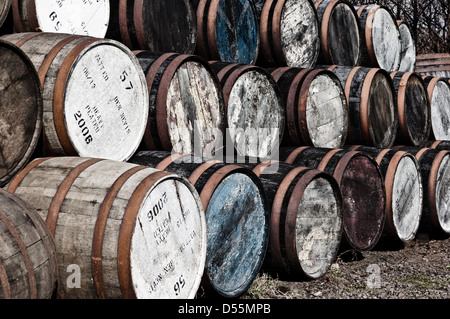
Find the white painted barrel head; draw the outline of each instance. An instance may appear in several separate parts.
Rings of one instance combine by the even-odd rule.
[[[122,161],[128,160],[138,148],[144,133],[147,121],[149,100],[146,80],[142,69],[135,55],[127,48],[117,41],[104,39],[95,41],[81,52],[71,67],[71,71],[65,84],[64,101],[63,107],[65,127],[71,144],[79,156],[101,158]]]
[[[310,1],[306,0],[288,0],[284,1],[279,1],[279,3],[285,2],[281,14],[279,29],[280,41],[281,49],[287,66],[306,68],[312,67],[316,64],[320,51],[319,22],[314,7]]]
[[[450,184],[450,155],[446,154],[441,162],[437,173],[435,189],[435,202],[437,214],[437,221],[445,234],[450,235],[450,198],[449,194]]]
[[[378,8],[373,15],[372,26],[372,40],[375,57],[380,68],[391,72],[394,71],[398,71],[400,65],[402,46],[401,48],[400,34],[397,25],[390,12],[383,8]]]
[[[411,154],[403,155],[398,163],[394,177],[393,183],[391,207],[394,226],[400,240],[407,242],[414,239],[418,230],[422,214],[423,202],[423,196],[422,181],[417,161],[415,159]]]
[[[319,278],[324,275],[334,261],[341,240],[342,218],[342,212],[340,206],[340,200],[337,198],[335,190],[330,183],[329,180],[322,177],[318,177],[311,181],[304,191],[302,197],[298,210],[296,225],[296,245],[299,261],[304,272],[311,278]]]
[[[417,54],[415,41],[407,24],[399,22],[399,28],[401,44],[401,61],[399,71],[404,72],[414,72],[416,63],[416,54]]]
[[[238,156],[247,156],[259,158],[272,158],[274,153],[280,145],[282,136],[284,129],[284,108],[282,100],[275,83],[265,74],[256,70],[252,70],[242,73],[234,83],[229,95],[227,109],[227,128]]]
[[[73,1],[55,0],[44,0],[46,1],[33,0],[36,12],[36,17],[41,31],[46,32],[53,32],[82,35],[103,38],[108,28],[110,15],[110,5],[109,0],[77,0]]]
[[[436,140],[449,140],[450,138],[450,86],[447,82],[439,80],[435,85],[433,89],[431,99],[431,123],[433,135]]]
[[[309,135],[312,142],[315,147],[330,148],[339,148],[343,146],[347,137],[348,121],[348,114],[347,103],[344,90],[338,78],[332,74],[325,73],[319,74],[311,81],[308,92],[306,104],[306,119]]]
[[[210,70],[206,68],[204,64],[193,60],[186,60],[177,69],[174,75],[170,81],[166,100],[167,123],[168,131],[173,152],[187,154],[194,154],[209,158],[215,153],[222,144],[224,120],[223,115],[223,101],[219,85],[216,78]]]
[[[192,299],[196,296],[204,270],[206,257],[206,224],[203,210],[200,199],[192,185],[183,179],[169,178],[158,183],[150,190],[139,210],[136,226],[131,241],[130,257],[131,275],[135,294],[138,299]]]

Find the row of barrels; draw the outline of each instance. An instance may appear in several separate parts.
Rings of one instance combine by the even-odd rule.
[[[6,0],[0,17],[6,31],[27,32],[58,32],[113,39],[123,43],[132,50],[148,50],[154,52],[173,52],[199,55],[208,60],[274,67],[283,66],[310,68],[318,64],[377,67],[390,71],[413,72],[416,54],[415,42],[407,25],[402,21],[397,21],[389,8],[374,4],[355,7],[346,0],[196,0],[146,1],[84,1],[76,4],[53,0],[42,2],[31,0]],[[9,23],[4,22],[9,11],[11,17]]]
[[[34,159],[0,191],[0,246],[0,296],[4,298],[188,298],[218,296],[237,298],[246,292],[261,270],[287,280],[318,279],[326,273],[341,250],[368,251],[379,245],[398,246],[413,240],[418,233],[426,233],[436,238],[447,238],[450,234],[448,205],[450,176],[448,142],[444,141],[425,148],[399,146],[388,150],[356,145],[340,149],[305,147],[280,149],[280,160],[254,163],[236,163],[232,161],[220,161],[161,151],[140,151],[127,162],[82,157],[47,157]]]

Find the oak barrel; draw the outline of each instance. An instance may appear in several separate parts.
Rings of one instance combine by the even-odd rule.
[[[204,268],[206,255],[206,228],[203,208],[198,193],[189,181],[178,175],[135,164],[105,159],[61,156],[62,157],[37,158],[26,167],[12,180],[7,189],[32,205],[42,216],[55,239],[58,252],[58,265],[59,273],[58,296],[62,299],[127,298],[149,299],[194,298],[199,287]]]
[[[260,34],[260,48],[259,57],[257,64],[263,66],[287,66],[305,68],[309,68],[314,67],[318,59],[320,52],[320,27],[318,18],[312,0],[254,0],[257,8],[257,14],[259,18]]]
[[[427,233],[432,236],[438,238],[450,236],[450,212],[448,208],[450,185],[450,151],[429,148],[425,148],[405,146],[395,146],[399,150],[403,150],[415,155],[418,161],[422,178],[424,194],[423,209],[422,218],[420,223],[418,232],[423,233]]]
[[[158,151],[140,151],[131,158],[131,162],[177,173],[189,179],[199,193],[205,212],[207,235],[207,248],[206,263],[202,283],[202,287],[207,297],[217,295],[233,298],[240,296],[247,291],[261,269],[268,243],[269,231],[269,209],[265,191],[258,177],[250,170],[234,164],[187,155]]]
[[[399,124],[395,144],[409,145],[423,147],[429,139],[431,130],[431,107],[427,91],[423,80],[418,74],[411,72],[396,72],[391,73],[397,99],[398,116]]]
[[[320,26],[321,54],[318,61],[322,64],[354,66],[358,65],[361,57],[361,42],[359,30],[359,17],[353,5],[347,1],[343,0],[315,0],[314,4],[319,20]]]
[[[338,185],[333,177],[320,171],[304,167],[299,167],[276,161],[269,161],[255,164],[241,164],[252,169],[260,178],[268,197],[271,212],[270,219],[270,227],[269,246],[263,266],[263,270],[277,276],[290,280],[316,279],[322,277],[328,270],[333,262],[335,262],[342,235],[342,199]]]
[[[0,299],[49,299],[53,297],[57,282],[57,253],[55,243],[51,234],[45,223],[36,211],[27,203],[15,195],[0,188]]]
[[[405,21],[401,20],[397,20],[397,24],[399,28],[401,45],[400,65],[399,70],[401,72],[414,72],[416,65],[417,53],[416,42],[412,34],[409,25]]]
[[[373,157],[379,166],[383,176],[386,190],[386,218],[384,230],[380,241],[390,244],[405,243],[415,239],[419,226],[422,214],[423,204],[423,191],[422,180],[419,168],[419,164],[414,155],[407,152],[393,149],[378,149],[373,147],[361,146],[356,145],[348,149],[364,152]]]
[[[383,6],[376,4],[369,4],[356,7],[359,18],[360,26],[360,31],[362,42],[362,56],[360,65],[370,67],[380,68],[389,72],[398,71],[401,63],[401,57],[402,47],[399,29],[396,20],[391,11],[388,7]]]
[[[0,6],[0,28],[4,25],[7,20],[11,7],[11,1],[13,0],[2,0]]]
[[[39,79],[33,64],[24,52],[13,44],[7,41],[0,40],[0,67],[1,73],[0,88],[0,186],[4,185],[19,171],[26,165],[33,155],[34,152],[38,147],[43,125],[43,104]]]
[[[431,125],[430,140],[450,140],[450,107],[449,109],[450,101],[450,83],[445,78],[429,76],[423,76],[423,78],[430,102],[431,112]]]
[[[386,192],[383,177],[379,167],[373,158],[364,153],[356,151],[349,151],[342,149],[317,148],[305,146],[307,147],[280,148],[280,160],[294,165],[312,168],[322,171],[331,175],[335,178],[339,185],[343,200],[343,234],[342,248],[349,246],[359,251],[371,250],[378,242],[383,232],[386,216]]]
[[[97,37],[101,38],[105,37],[110,18],[110,0],[84,1],[72,1],[50,0],[43,1],[35,0],[12,0],[12,4],[11,8],[12,12],[14,28],[16,32],[55,32]]]
[[[108,158],[113,160],[126,161],[137,149],[143,136],[148,115],[148,94],[145,76],[134,54],[125,46],[114,40],[56,33],[30,32],[5,35],[1,37],[19,46],[29,57],[37,70],[42,87],[43,97],[44,147],[48,156],[59,155]]]
[[[431,140],[427,143],[426,147],[438,150],[449,150],[450,152],[450,140]]]
[[[196,55],[173,53],[155,53],[148,51],[134,51],[146,76],[149,96],[149,117],[142,143],[144,150],[159,150],[172,151],[177,153],[192,154],[202,157],[214,157],[216,151],[220,151],[223,145],[223,141],[225,122],[225,109],[222,92],[217,77],[207,61],[203,58]]]
[[[380,148],[389,148],[394,144],[398,126],[398,117],[396,97],[394,85],[389,73],[382,69],[376,68],[337,66],[332,66],[328,68],[338,76],[344,89],[348,104],[349,118],[349,127],[346,144],[355,145],[365,145]]]
[[[223,62],[210,61],[210,65],[218,77],[224,98],[226,119],[226,151],[228,156],[234,153],[238,156],[246,157],[253,157],[265,159],[272,158],[278,149],[283,138],[285,123],[285,110],[279,88],[272,76],[263,68],[256,66]]]
[[[259,52],[259,27],[253,0],[199,0],[196,8],[197,24],[197,44],[196,53],[208,60],[216,60],[233,63],[240,63],[250,65],[255,65]]]
[[[109,2],[111,3],[111,12],[109,24],[106,37],[112,39],[117,40],[125,44],[129,48],[133,50],[148,50],[154,52],[175,52],[187,54],[191,54],[195,51],[197,32],[195,9],[190,0],[172,0],[156,1],[140,0],[136,1],[118,0],[114,0]]]
[[[425,76],[441,77],[450,78],[450,53],[430,53],[424,54],[417,55],[417,60],[415,70],[415,72]]]
[[[344,90],[338,77],[332,71],[317,69],[304,69],[292,67],[282,67],[274,69],[271,73],[281,91],[286,115],[286,132],[284,135],[283,145],[292,146],[308,145],[319,147],[337,148],[343,146],[346,140],[349,123],[347,103]]]

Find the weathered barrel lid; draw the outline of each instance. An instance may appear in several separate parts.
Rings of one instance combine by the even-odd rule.
[[[401,72],[414,72],[416,65],[417,52],[415,39],[412,35],[411,30],[408,24],[403,20],[397,20],[397,24],[399,27],[400,37],[402,50],[401,53],[401,60],[399,70]]]

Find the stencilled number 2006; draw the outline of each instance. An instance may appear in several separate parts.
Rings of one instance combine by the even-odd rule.
[[[90,144],[93,140],[92,136],[91,136],[89,128],[86,126],[86,122],[83,117],[82,119],[82,115],[81,111],[79,111],[74,114],[75,121],[76,119],[77,124],[80,129],[82,134],[85,139],[86,144]]]

